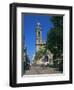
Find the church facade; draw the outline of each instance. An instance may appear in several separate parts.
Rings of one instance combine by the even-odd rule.
[[[42,31],[41,24],[38,22],[36,25],[36,29],[35,27],[36,31],[36,52],[38,52],[42,47],[46,45],[46,44],[47,43],[43,42],[42,37]],[[36,64],[53,64],[53,53],[52,55],[51,51],[47,50],[45,55],[43,55],[40,59],[36,61]]]

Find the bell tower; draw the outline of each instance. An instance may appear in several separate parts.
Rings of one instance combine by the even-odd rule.
[[[40,22],[37,22],[36,27],[36,52],[41,48],[42,44],[42,31]]]

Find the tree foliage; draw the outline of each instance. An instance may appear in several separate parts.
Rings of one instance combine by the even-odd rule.
[[[48,31],[47,36],[47,49],[51,50],[51,51],[54,55],[55,57],[57,54],[57,57],[60,56],[60,55],[63,51],[63,16],[53,16],[51,20],[51,21],[53,24],[53,28],[50,28],[52,29]]]
[[[40,48],[38,52],[36,52],[35,56],[35,60],[40,60],[38,59],[42,58],[43,54],[44,56],[46,52],[46,49],[43,45],[42,48]]]

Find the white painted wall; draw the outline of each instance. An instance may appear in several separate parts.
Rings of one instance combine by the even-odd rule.
[[[19,2],[30,3],[43,4],[58,5],[68,5],[73,6],[73,10],[74,8],[74,0],[0,0],[0,90],[7,90],[5,89],[10,90],[14,88],[10,88],[8,85],[9,81],[9,3],[14,2]],[[25,90],[23,89],[27,90],[25,89],[29,90],[33,90],[37,89],[36,90],[40,89],[45,90],[65,90],[63,89],[70,90],[68,89],[73,90],[74,86],[74,84],[70,85],[66,84],[68,85],[58,85],[44,86],[33,87],[17,88],[15,89],[18,89]],[[73,20],[74,22],[74,17]],[[73,67],[74,69],[74,66]]]

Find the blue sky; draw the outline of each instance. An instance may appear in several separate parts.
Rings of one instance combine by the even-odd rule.
[[[28,48],[27,49],[27,54],[28,54],[31,61],[32,61],[32,58],[35,52],[35,48],[37,48],[35,46],[36,40],[35,36],[36,38],[36,31],[35,33],[36,23],[39,22],[40,22],[42,29],[42,37],[43,41],[46,41],[46,37],[47,33],[53,26],[53,25],[50,19],[53,17],[49,15],[32,14],[23,14],[23,33],[24,47]]]

